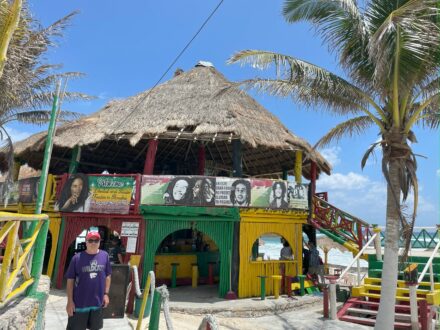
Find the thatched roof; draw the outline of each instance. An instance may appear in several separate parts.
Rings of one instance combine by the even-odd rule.
[[[148,139],[155,138],[159,140],[155,172],[163,172],[167,162],[179,168],[177,172],[186,173],[181,164],[191,164],[197,163],[197,143],[204,143],[207,149],[206,156],[209,165],[219,170],[230,171],[232,166],[232,151],[231,140],[240,139],[243,145],[243,175],[276,177],[284,169],[293,170],[295,156],[294,150],[304,150],[304,176],[309,177],[310,159],[318,163],[318,171],[330,172],[330,164],[304,140],[293,134],[273,115],[244,92],[229,88],[232,84],[212,66],[199,65],[189,71],[179,74],[170,80],[140,94],[121,100],[112,101],[99,111],[76,121],[65,124],[57,128],[51,169],[53,173],[67,170],[72,148],[78,145],[82,147],[81,163],[84,171],[98,171],[100,167],[119,172],[142,172]],[[40,168],[45,142],[46,132],[41,132],[15,144],[15,155],[33,167]]]

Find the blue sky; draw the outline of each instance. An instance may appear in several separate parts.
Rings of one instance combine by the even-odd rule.
[[[111,99],[126,97],[152,87],[218,3],[214,0],[196,1],[113,1],[91,0],[64,1],[34,0],[29,3],[32,12],[45,26],[75,10],[80,10],[80,14],[75,17],[58,47],[49,52],[47,58],[51,63],[63,63],[65,71],[78,71],[86,73],[86,77],[69,83],[69,88],[97,96],[97,100],[67,105],[69,109],[87,114],[98,110]],[[227,59],[235,52],[246,49],[257,49],[270,50],[295,56],[326,68],[338,74],[343,74],[338,68],[335,58],[314,34],[309,24],[287,24],[281,15],[282,1],[245,0],[237,1],[226,0],[211,20],[164,79],[170,79],[177,66],[188,71],[200,60],[209,61],[230,80],[236,81],[257,76],[261,72],[248,68],[226,64]],[[383,224],[385,220],[385,184],[381,174],[380,164],[370,161],[363,172],[360,167],[360,160],[367,147],[378,138],[376,129],[363,136],[347,139],[321,151],[334,165],[333,175],[329,177],[322,176],[318,183],[318,190],[328,191],[331,203],[371,223]],[[417,226],[439,224],[439,185],[440,177],[438,132],[416,130],[419,143],[414,146],[415,152],[429,158],[419,158],[419,174],[421,199]],[[283,123],[296,134],[313,144],[342,118],[318,110],[310,110],[289,100],[282,100],[262,95],[255,95],[257,100],[280,118]],[[14,124],[9,126],[16,140],[42,129],[37,127]]]

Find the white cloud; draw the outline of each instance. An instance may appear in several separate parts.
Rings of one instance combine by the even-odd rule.
[[[440,179],[440,169],[437,169],[436,174],[438,179],[439,177]]]
[[[365,175],[351,172],[346,174],[342,173],[335,173],[330,176],[322,175],[317,182],[317,192],[328,192],[329,202],[338,208],[372,224],[385,224],[385,219],[387,196],[387,189],[385,180],[376,181]],[[423,188],[421,185],[419,192],[418,216],[416,221],[416,225],[423,226],[432,225],[432,219],[437,219],[439,211],[437,206],[432,202],[428,196],[423,196]],[[412,212],[413,200],[413,194],[408,195],[406,213],[409,214]]]
[[[9,127],[5,127],[5,128],[7,132],[10,136],[13,142],[16,142],[24,139],[30,136],[31,134],[31,133],[24,131],[18,130],[14,128]]]
[[[317,187],[322,190],[356,190],[363,189],[370,184],[370,180],[367,176],[359,174],[352,172],[347,173],[349,174],[335,173],[330,176],[325,175],[320,178],[317,182]]]
[[[324,149],[321,151],[320,152],[325,159],[334,167],[339,164],[341,160],[340,161],[339,154],[341,153],[341,149],[339,146],[337,146],[333,147]]]

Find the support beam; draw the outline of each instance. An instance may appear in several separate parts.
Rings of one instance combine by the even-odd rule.
[[[77,146],[74,147],[72,151],[72,155],[71,160],[69,166],[69,174],[73,174],[77,172],[79,164],[80,164],[81,152],[81,147],[77,145]]]
[[[316,188],[317,170],[317,165],[316,163],[312,161],[311,164],[311,192],[312,196],[314,196],[316,192]]]
[[[199,145],[198,152],[198,175],[204,175],[205,171],[205,164],[206,154],[205,147],[202,143]]]
[[[240,140],[234,140],[232,141],[233,149],[233,177],[242,177],[242,145]]]
[[[295,153],[295,181],[297,184],[301,184],[302,180],[302,151],[300,150],[296,150]]]
[[[157,149],[158,144],[158,140],[152,139],[148,141],[148,147],[145,164],[143,174],[148,175],[152,175],[153,173],[155,160]]]

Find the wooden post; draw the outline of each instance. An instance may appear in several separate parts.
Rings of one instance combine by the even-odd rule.
[[[240,140],[234,140],[232,141],[233,149],[233,177],[242,177],[242,145]]]
[[[324,285],[322,289],[323,291],[323,314],[324,318],[328,318],[329,316],[329,301],[328,286],[326,285]]]
[[[152,175],[154,170],[155,159],[158,145],[158,140],[156,139],[152,139],[148,141],[148,148],[145,162],[143,174],[146,175]]]
[[[419,330],[418,306],[417,301],[417,283],[409,283],[410,299],[410,304],[411,322],[412,330]]]
[[[77,173],[77,170],[80,162],[81,154],[81,147],[77,145],[73,148],[72,153],[71,160],[69,166],[69,172],[67,173],[72,174]]]
[[[316,188],[317,172],[317,167],[316,163],[312,161],[311,164],[311,190],[312,196],[314,196],[316,192]]]
[[[381,229],[377,226],[373,228],[373,231],[378,234],[377,235],[375,239],[375,243],[376,257],[377,261],[382,261],[382,255],[381,242],[380,235]]]
[[[203,176],[205,173],[205,146],[202,144],[200,144],[198,150],[198,173],[196,174]]]
[[[330,319],[334,320],[336,319],[337,311],[336,291],[336,280],[332,279],[330,281],[330,288],[329,293],[330,299]]]
[[[301,184],[302,180],[302,151],[300,150],[296,150],[295,153],[295,181],[297,184]]]
[[[193,288],[197,288],[198,280],[198,264],[196,263],[192,263],[192,286]]]
[[[158,330],[159,328],[160,313],[161,307],[161,301],[162,301],[160,292],[156,289],[154,294],[152,307],[150,316],[149,325],[148,329],[153,330]]]

